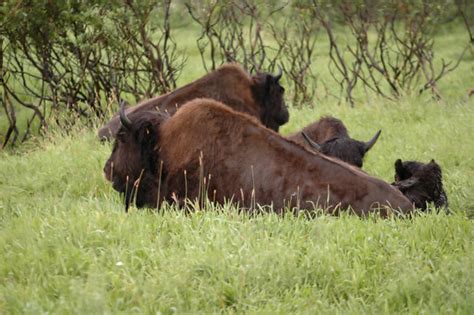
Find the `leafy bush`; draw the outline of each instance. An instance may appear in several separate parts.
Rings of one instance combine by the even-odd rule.
[[[30,130],[30,124],[35,119],[39,120],[41,128],[47,127],[48,119],[51,113],[72,112],[67,119],[57,119],[57,123],[68,129],[79,117],[104,116],[110,103],[121,100],[122,94],[135,96],[135,100],[170,91],[176,87],[176,81],[185,59],[178,54],[170,32],[170,0],[157,5],[154,1],[141,1],[139,5],[126,1],[73,1],[69,2],[47,1],[21,2],[10,1],[3,6],[4,20],[1,31],[4,38],[1,43],[2,82],[3,94],[2,104],[9,120],[9,127],[4,140],[5,145],[9,140],[15,145],[19,133],[16,123],[16,110],[14,104],[30,109],[33,113],[28,122],[25,138]]]
[[[175,42],[173,28],[177,25],[199,31],[196,43],[205,70],[209,71],[226,62],[239,62],[250,71],[276,71],[277,66],[281,66],[290,89],[289,94],[294,105],[309,103],[316,95],[316,88],[321,81],[328,93],[355,105],[354,90],[369,91],[393,100],[406,93],[431,91],[435,97],[442,98],[436,83],[458,65],[464,53],[458,54],[456,63],[435,59],[434,37],[441,23],[458,17],[466,25],[472,43],[469,14],[474,5],[462,0],[455,1],[400,0],[382,1],[377,0],[339,1],[316,0],[291,2],[240,0],[230,2],[218,0],[194,2],[188,0],[155,2],[150,0],[135,2],[125,0],[103,1],[19,1],[8,0],[1,5],[2,18],[0,29],[1,105],[9,122],[0,124],[0,128],[7,127],[2,141],[4,146],[8,143],[15,144],[28,138],[32,131],[36,133],[48,127],[52,116],[61,128],[68,129],[80,120],[90,124],[93,117],[106,118],[122,99],[136,101],[173,90],[177,85],[177,80],[185,65],[186,57]],[[327,66],[331,76],[319,81],[314,64],[317,57],[328,59]],[[462,44],[459,49],[465,51],[470,47]]]

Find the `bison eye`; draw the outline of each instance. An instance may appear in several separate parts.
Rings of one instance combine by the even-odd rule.
[[[127,135],[128,134],[124,131],[119,131],[116,136],[117,139],[122,142],[124,141]]]

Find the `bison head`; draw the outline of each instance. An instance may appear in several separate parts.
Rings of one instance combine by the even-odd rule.
[[[278,74],[274,75],[266,73],[259,73],[253,77],[253,92],[256,99],[260,102],[261,106],[260,121],[266,126],[278,132],[280,126],[289,121],[289,113],[284,100],[284,89],[279,82],[282,76],[282,71],[280,67]]]
[[[408,199],[414,203],[416,207],[425,210],[427,207],[427,203],[433,202],[437,208],[445,207],[447,212],[448,202],[447,196],[443,188],[442,179],[442,172],[440,167],[433,159],[427,164],[415,161],[409,161],[403,162],[399,158],[395,163],[395,182],[391,184],[398,188]]]
[[[112,153],[105,165],[104,170],[104,174],[106,178],[113,183],[113,188],[125,196],[125,206],[127,211],[131,201],[134,197],[138,208],[147,205],[152,206],[156,206],[157,199],[158,175],[160,171],[159,159],[155,149],[158,139],[158,135],[159,126],[166,117],[164,114],[155,111],[151,112],[138,112],[130,114],[130,117],[126,117],[123,103],[120,110],[120,118],[121,126],[117,134]]]
[[[363,159],[365,155],[374,145],[380,136],[381,130],[379,130],[372,139],[367,142],[358,141],[348,137],[333,138],[324,142],[319,144],[310,139],[306,133],[302,132],[304,138],[312,148],[328,156],[335,157],[345,162],[361,168],[363,165]]]

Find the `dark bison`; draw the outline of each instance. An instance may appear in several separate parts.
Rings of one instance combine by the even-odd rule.
[[[276,211],[295,206],[305,209],[321,206],[336,215],[340,209],[352,208],[359,216],[378,210],[385,216],[390,212],[389,207],[405,213],[412,210],[412,205],[402,193],[390,185],[338,160],[311,151],[261,125],[258,120],[246,114],[235,111],[221,103],[208,99],[196,99],[181,107],[176,114],[169,118],[157,112],[132,112],[128,117],[121,111],[122,126],[119,131],[112,153],[104,168],[106,178],[112,181],[115,189],[126,195],[126,208],[135,193],[137,206],[157,206],[163,199],[181,202],[186,198],[194,200],[203,194],[213,201],[220,203],[231,201],[237,202],[246,209],[258,205],[272,205]]]
[[[444,208],[447,213],[448,211],[448,199],[443,187],[442,178],[442,172],[440,166],[433,160],[426,164],[415,161],[407,161],[403,162],[399,158],[395,163],[395,182],[391,184],[397,187],[418,209],[426,210],[429,203],[433,203],[437,209]]]
[[[361,168],[363,164],[363,159],[365,155],[372,147],[376,142],[380,136],[381,130],[378,131],[370,141],[364,142],[353,139],[349,136],[347,129],[340,120],[332,117],[323,117],[318,121],[307,126],[302,130],[287,137],[303,145],[329,156],[335,157],[343,161]]]
[[[278,131],[280,126],[286,123],[290,117],[283,98],[284,88],[278,83],[282,75],[281,69],[277,76],[266,73],[261,73],[251,76],[236,64],[227,64],[191,83],[166,94],[152,98],[126,110],[127,115],[134,112],[149,111],[159,109],[173,115],[179,107],[188,101],[197,98],[210,98],[220,101],[238,111],[246,113],[257,118],[268,128]],[[114,137],[121,125],[117,114],[103,127],[99,130],[98,135],[100,139],[110,139]]]

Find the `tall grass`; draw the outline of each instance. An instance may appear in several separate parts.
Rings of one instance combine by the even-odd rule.
[[[472,134],[473,107],[469,105],[444,106],[433,102],[413,107],[411,98],[396,104],[364,105],[355,110],[331,104],[320,104],[317,109],[291,109],[292,121],[283,132],[292,132],[321,115],[330,113],[344,120],[354,138],[368,139],[377,128],[383,128],[382,138],[367,156],[364,169],[371,174],[390,181],[393,175],[393,163],[396,158],[423,160],[434,158],[443,166],[446,187],[454,215],[433,214],[421,215],[409,220],[361,219],[347,215],[339,218],[320,216],[313,220],[299,217],[269,214],[249,217],[230,206],[186,215],[171,206],[159,212],[134,209],[126,216],[122,201],[102,176],[102,167],[110,152],[110,145],[98,143],[93,130],[80,130],[70,135],[56,134],[18,153],[1,153],[0,164],[0,307],[5,313],[75,312],[80,313],[123,312],[127,313],[246,312],[391,313],[396,312],[425,313],[473,313],[473,223],[466,217],[474,212],[474,172]],[[453,150],[461,142],[461,149]]]
[[[354,139],[368,140],[376,130],[383,129],[382,135],[365,160],[364,169],[370,174],[391,182],[394,172],[393,164],[396,158],[428,161],[433,157],[443,168],[444,182],[454,215],[421,214],[411,219],[401,220],[360,219],[353,216],[330,217],[321,215],[312,220],[300,216],[270,214],[250,216],[239,212],[231,205],[186,214],[171,206],[155,211],[132,208],[127,216],[120,198],[102,176],[102,168],[110,153],[110,145],[97,142],[95,130],[79,129],[68,134],[52,129],[46,138],[31,141],[18,151],[0,151],[0,313],[195,313],[370,313],[449,313],[470,314],[474,312],[474,263],[473,236],[474,194],[474,103],[465,97],[465,91],[473,82],[472,57],[466,57],[459,69],[447,77],[441,88],[448,96],[440,103],[425,96],[408,95],[397,102],[390,102],[371,95],[353,109],[330,98],[316,98],[314,104],[291,108],[291,120],[283,129],[284,135],[294,132],[323,115],[333,115],[343,120]],[[447,34],[441,34],[441,53],[447,55],[453,53],[452,40]],[[190,73],[185,82],[195,79]]]

